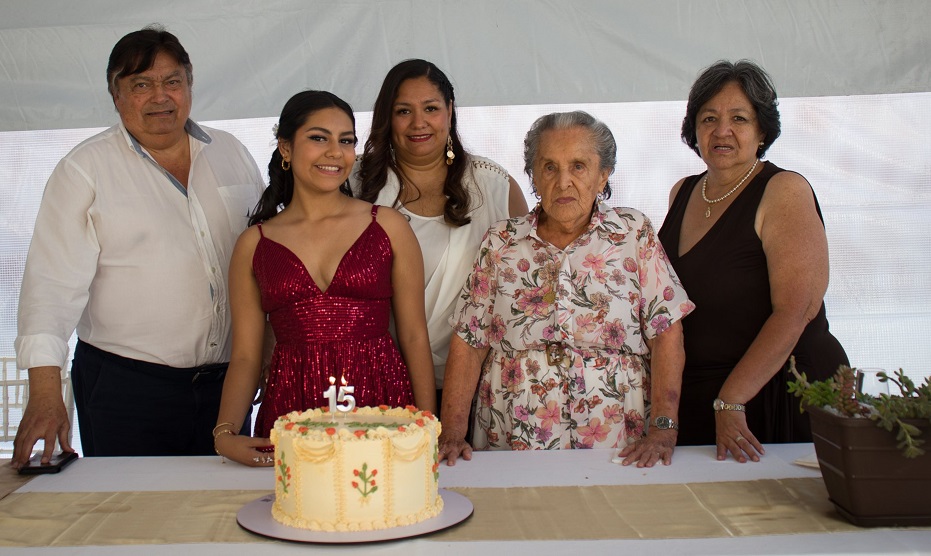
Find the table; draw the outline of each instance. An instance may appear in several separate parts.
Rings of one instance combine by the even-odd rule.
[[[811,444],[766,445],[767,454],[759,464],[715,461],[713,447],[679,447],[672,466],[640,469],[610,463],[612,451],[590,450],[540,452],[477,452],[472,460],[441,467],[440,486],[475,496],[476,515],[455,529],[426,537],[371,545],[313,546],[314,554],[474,554],[484,550],[507,550],[509,555],[582,553],[715,554],[931,554],[931,529],[858,529],[843,521],[828,504],[819,471],[791,463],[814,452]],[[249,468],[214,457],[180,458],[88,458],[77,461],[60,474],[37,477],[0,502],[0,543],[6,556],[43,554],[112,555],[128,553],[162,554],[251,555],[273,549],[275,554],[306,554],[307,545],[269,540],[244,532],[235,525],[235,508],[272,490],[274,480],[271,468]],[[225,527],[235,542],[173,542],[156,544],[72,546],[10,546],[11,523],[28,524],[19,511],[35,498],[100,497],[87,510],[119,520],[121,512],[138,512],[132,522],[144,528],[150,513],[125,501],[166,494],[171,496],[231,500],[227,514],[208,522],[211,530]],[[561,538],[551,538],[559,523],[547,523],[550,507],[525,506],[524,511],[511,509],[501,518],[510,519],[523,529],[512,541],[488,532],[490,508],[487,503],[479,516],[480,499],[497,496],[497,503],[524,503],[537,497],[554,506],[577,497],[576,504],[595,506],[620,493],[638,498],[625,502],[638,509],[620,514],[629,538],[607,538],[595,512],[573,511],[571,517],[584,524],[590,519],[593,535],[581,527]],[[729,515],[727,497],[730,492],[754,493],[768,489],[777,496],[794,490],[811,513],[798,522],[811,532],[803,534],[753,534],[754,529],[775,525],[782,533],[793,533],[792,523],[779,525],[780,506],[786,509],[785,501],[753,506]],[[682,507],[682,495],[695,498],[703,519],[717,520],[727,533],[713,538],[630,538],[630,531],[646,530],[667,518],[672,528],[684,517],[675,512]],[[664,496],[679,501],[664,509]],[[73,493],[111,493],[80,496]],[[533,528],[543,523],[545,531]]]

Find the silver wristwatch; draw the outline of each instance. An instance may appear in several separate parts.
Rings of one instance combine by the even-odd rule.
[[[674,420],[669,417],[665,416],[658,416],[653,420],[652,425],[658,429],[663,430],[673,429],[674,430],[678,430],[679,428],[678,424]]]
[[[744,404],[734,403],[727,403],[718,398],[713,401],[713,408],[715,412],[722,411],[740,411],[745,412],[746,409]]]

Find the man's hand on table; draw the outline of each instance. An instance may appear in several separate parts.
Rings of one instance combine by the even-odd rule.
[[[14,443],[14,450],[11,462],[13,468],[19,470],[29,461],[33,449],[38,440],[44,439],[44,450],[42,454],[42,463],[47,464],[53,456],[57,440],[64,452],[73,452],[68,438],[71,427],[68,413],[60,394],[56,392],[47,395],[43,395],[36,392],[30,398],[18,427]]]

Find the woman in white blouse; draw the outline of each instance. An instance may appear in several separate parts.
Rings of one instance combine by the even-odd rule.
[[[453,86],[445,74],[433,64],[424,60],[415,59],[401,62],[388,72],[374,105],[371,133],[351,175],[351,184],[355,195],[372,203],[395,207],[408,218],[422,248],[425,267],[425,304],[439,400],[451,335],[449,320],[458,294],[468,274],[484,233],[496,221],[528,213],[527,203],[518,185],[503,168],[492,161],[466,153],[458,135]]]

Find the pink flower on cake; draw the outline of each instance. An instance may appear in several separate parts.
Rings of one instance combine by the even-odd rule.
[[[414,422],[420,427],[424,427],[425,425],[425,421],[422,419],[418,419]]]
[[[357,438],[361,438],[367,434],[367,430],[361,429],[359,430],[354,431],[354,433]]]
[[[329,427],[325,429],[325,433],[331,436],[335,434],[336,434],[336,429],[332,427]]]
[[[379,405],[378,408],[379,409],[382,411],[387,411],[389,408],[389,406],[385,405]]]

